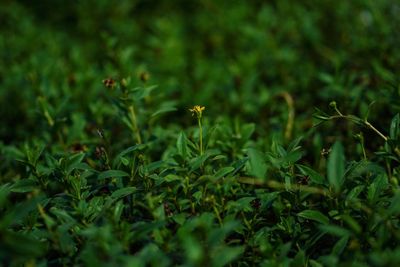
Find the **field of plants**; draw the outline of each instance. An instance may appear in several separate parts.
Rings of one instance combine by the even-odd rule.
[[[280,0],[265,1],[211,0],[122,0],[118,1],[2,0],[0,4],[0,267],[91,266],[155,266],[300,266],[400,266],[400,2],[395,0],[316,0],[302,1]]]

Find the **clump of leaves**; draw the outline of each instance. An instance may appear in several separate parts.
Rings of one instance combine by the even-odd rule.
[[[90,2],[44,5],[21,1],[5,4],[0,11],[0,53],[4,64],[0,64],[0,140],[0,266],[254,266],[395,266],[399,264],[400,215],[399,168],[399,85],[396,74],[400,57],[396,29],[399,6],[392,1],[318,1],[312,4],[282,0],[277,3],[236,3],[227,10],[225,1],[203,1],[199,4],[171,5],[170,1],[159,1],[157,5],[150,5],[145,1],[121,0],[119,6],[100,0],[96,5]],[[330,112],[319,110],[313,117],[319,121],[312,127],[312,106],[324,109],[330,101]],[[369,104],[376,99],[374,110]]]

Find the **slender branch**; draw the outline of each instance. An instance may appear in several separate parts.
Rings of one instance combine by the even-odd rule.
[[[362,119],[355,120],[354,116],[347,115],[343,115],[339,110],[339,115],[334,115],[326,118],[330,120],[337,119],[341,118],[353,121],[355,123],[363,124],[365,126],[373,131],[381,137],[385,142],[388,141],[388,138],[377,129],[369,122],[366,120],[360,120]]]
[[[287,92],[285,91],[281,93],[280,92],[279,96],[282,96],[284,99],[288,107],[288,117],[285,132],[285,137],[287,140],[290,139],[292,134],[294,122],[295,112],[294,106],[294,102],[293,97]]]
[[[134,130],[134,133],[136,137],[138,144],[141,144],[142,142],[139,130],[137,125],[137,121],[135,111],[133,105],[130,105],[128,108],[130,116],[132,126]]]
[[[367,121],[364,121],[365,125],[375,132],[382,138],[386,141],[388,141],[388,138],[384,135],[371,124]]]
[[[271,180],[267,181],[263,181],[263,180],[251,177],[239,177],[238,180],[241,183],[254,185],[259,186],[265,186],[274,189],[285,189],[286,191],[286,185],[277,181]],[[311,193],[325,195],[329,195],[329,191],[325,189],[321,188],[302,185],[295,184],[291,184],[291,190],[298,191],[308,192]]]
[[[198,118],[199,132],[199,145],[200,155],[203,155],[203,131],[202,127],[201,118]]]

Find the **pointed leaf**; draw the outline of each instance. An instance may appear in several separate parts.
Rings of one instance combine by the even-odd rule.
[[[348,242],[349,238],[348,236],[343,236],[335,245],[332,250],[332,254],[337,255],[341,255],[346,246]]]
[[[187,154],[187,149],[188,151],[187,144],[187,138],[184,132],[181,132],[178,137],[177,142],[177,147],[179,155],[180,155],[184,158],[186,158]]]
[[[111,196],[113,198],[121,198],[127,196],[136,192],[136,187],[124,187],[126,188],[119,189],[113,192]]]
[[[99,174],[98,179],[102,179],[118,177],[122,177],[129,176],[129,174],[123,171],[119,170],[108,170]]]
[[[254,149],[249,149],[248,151],[249,159],[251,170],[251,174],[258,178],[264,179],[267,171],[267,165],[266,165],[264,157],[262,153]]]
[[[340,191],[342,185],[344,180],[345,166],[345,162],[344,149],[341,143],[340,142],[336,142],[333,146],[328,158],[327,166],[328,180],[330,184],[334,189],[336,192]]]
[[[397,139],[398,134],[399,136],[400,124],[400,115],[398,114],[396,114],[392,120],[391,122],[390,131],[390,138],[394,140]]]
[[[214,179],[217,180],[225,176],[235,170],[235,168],[231,167],[226,167],[219,170],[219,171],[214,174]]]
[[[316,221],[322,224],[329,224],[329,218],[323,214],[319,211],[315,210],[305,210],[297,214],[297,216],[307,219]]]
[[[324,184],[325,182],[325,178],[320,174],[314,170],[307,166],[303,165],[297,164],[297,168],[300,170],[303,175],[307,175],[310,177],[311,181],[317,184]]]

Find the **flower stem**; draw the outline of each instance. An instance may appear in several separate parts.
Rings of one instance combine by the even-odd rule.
[[[372,124],[365,120],[365,122],[364,122],[367,127],[368,127],[376,133],[383,139],[386,141],[388,141],[388,138],[384,135],[372,125]]]
[[[136,137],[138,144],[140,144],[142,143],[141,138],[138,127],[137,126],[137,121],[135,111],[133,105],[130,105],[128,108],[132,127],[134,131],[134,133]]]
[[[199,132],[199,146],[200,156],[203,155],[203,132],[201,118],[198,118]]]

